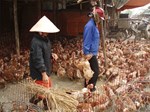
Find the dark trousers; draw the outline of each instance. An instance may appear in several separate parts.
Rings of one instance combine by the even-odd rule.
[[[95,86],[98,78],[99,72],[99,68],[98,61],[96,57],[97,56],[93,56],[89,61],[90,65],[91,68],[94,73],[92,78],[89,80],[88,84],[93,84],[95,88]],[[86,80],[85,83],[85,88],[87,85],[86,84]]]

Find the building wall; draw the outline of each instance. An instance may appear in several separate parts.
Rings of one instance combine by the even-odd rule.
[[[59,34],[61,35],[68,36],[75,36],[79,34],[80,33],[82,33],[83,27],[87,21],[88,19],[86,15],[87,15],[87,12],[78,10],[68,10],[56,11],[54,14],[54,11],[47,11],[43,10],[42,12],[42,16],[44,15],[48,16],[48,17],[53,23],[57,25],[57,27],[61,30]],[[30,28],[38,21],[39,17],[38,6],[37,2],[33,1],[27,2],[19,1],[18,4],[18,19],[19,31],[29,31]],[[8,31],[12,31],[14,30],[13,9],[13,5],[12,1],[7,1],[3,0],[1,6],[2,6],[0,12],[0,22],[1,26],[4,26],[1,29],[2,32]]]
[[[64,11],[60,13],[58,13],[57,21],[58,25],[59,28],[60,26],[61,31],[61,35],[66,36],[76,36],[82,34],[83,32],[84,25],[85,25],[89,18],[87,16],[87,12],[71,11]],[[61,21],[58,19],[62,18]]]
[[[13,10],[12,5],[10,2],[5,2],[1,1],[1,11],[0,9],[1,17],[0,15],[1,21],[0,20],[1,24],[0,22],[1,25],[1,32],[5,31],[9,31],[12,30],[13,26],[13,14],[12,10],[13,12],[12,8]]]

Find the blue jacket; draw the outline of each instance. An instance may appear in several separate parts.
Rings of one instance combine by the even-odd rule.
[[[84,28],[83,41],[83,51],[85,55],[90,54],[97,55],[99,47],[100,38],[100,34],[98,29],[95,23],[93,18],[91,18],[85,26]]]

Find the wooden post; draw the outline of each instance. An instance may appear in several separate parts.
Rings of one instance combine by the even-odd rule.
[[[105,26],[103,21],[102,19],[100,24],[101,30],[101,35],[102,39],[101,37],[102,41],[103,53],[105,62],[104,65],[106,69],[107,67],[107,60],[106,53],[105,40],[105,32],[104,31],[106,27],[106,24]],[[104,1],[103,0],[99,0],[99,3],[100,7],[104,9],[103,5],[104,3]]]
[[[20,55],[20,46],[19,43],[20,45],[19,40],[19,33],[18,24],[17,11],[17,0],[13,0],[13,6],[14,18],[14,22],[15,36],[16,50],[17,55]]]

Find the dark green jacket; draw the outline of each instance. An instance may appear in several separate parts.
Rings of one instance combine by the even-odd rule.
[[[49,75],[50,75],[51,69],[51,44],[49,39],[47,38],[43,38],[39,36],[41,35],[35,34],[31,42],[30,55],[30,76],[34,79],[38,80],[42,80],[42,74],[40,73],[45,72]]]

